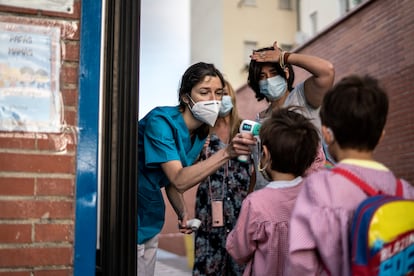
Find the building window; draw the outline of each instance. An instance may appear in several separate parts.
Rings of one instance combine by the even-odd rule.
[[[340,8],[340,15],[343,15],[349,11],[349,0],[340,0],[339,4]]]
[[[291,51],[293,49],[293,45],[291,44],[282,44],[284,43],[280,44],[280,48],[285,51]]]
[[[292,9],[291,4],[291,0],[279,0],[279,9],[290,10]]]
[[[351,3],[351,8],[353,8],[357,6],[363,2],[365,1],[363,0],[352,0]]]
[[[313,36],[317,34],[318,30],[318,28],[317,11],[313,12],[310,15],[311,28],[312,34]]]
[[[253,52],[253,51],[257,49],[257,42],[253,41],[244,41],[244,65],[243,70],[246,70],[247,72],[250,62],[250,56]]]
[[[245,6],[256,6],[256,0],[239,0],[238,5],[238,7]]]

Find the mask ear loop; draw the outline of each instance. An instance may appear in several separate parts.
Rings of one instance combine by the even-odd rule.
[[[268,164],[267,162],[265,166],[261,168],[261,162],[259,159],[258,170],[260,172],[266,171],[264,170],[267,168]]]
[[[261,161],[259,161],[258,167],[258,171],[262,174],[265,179],[270,182],[272,181],[272,178],[266,170],[267,166],[268,168],[269,162],[267,162],[265,166],[261,168]]]
[[[259,157],[258,164],[258,171],[261,172],[265,171],[267,167],[269,164],[269,162],[267,162],[262,168],[261,165],[261,160],[264,154],[263,148],[262,150],[261,148],[261,157]]]
[[[187,94],[187,96],[194,105],[195,103],[191,96],[187,93],[186,96]]]
[[[186,95],[191,102],[194,107],[195,103],[194,101],[188,93]],[[190,103],[187,103],[188,106],[191,110],[192,106],[190,106]]]

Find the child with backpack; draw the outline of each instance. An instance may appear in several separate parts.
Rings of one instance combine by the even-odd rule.
[[[383,135],[388,111],[388,98],[386,93],[379,85],[377,80],[369,76],[359,76],[353,75],[344,78],[335,85],[325,96],[321,107],[320,114],[322,125],[322,134],[328,146],[328,150],[337,163],[333,168],[319,171],[306,178],[293,210],[289,235],[289,261],[286,275],[350,275],[356,273],[353,267],[356,258],[351,257],[356,253],[352,247],[351,234],[355,234],[357,239],[360,233],[352,233],[351,226],[354,215],[360,203],[369,196],[367,191],[361,188],[361,183],[372,190],[383,194],[394,195],[400,188],[400,195],[407,199],[414,199],[414,187],[404,180],[400,180],[384,165],[374,159],[373,153],[378,143]],[[414,210],[406,210],[407,219]],[[371,271],[360,275],[374,275]],[[396,226],[390,224],[390,229]],[[395,273],[387,275],[401,275]],[[378,272],[378,267],[373,270]],[[373,245],[381,247],[381,244]]]
[[[243,200],[241,209],[236,225],[227,237],[226,249],[236,262],[247,265],[242,275],[270,275],[275,276],[284,275],[284,268],[288,250],[288,237],[289,221],[294,204],[302,185],[302,176],[313,162],[317,154],[319,142],[319,136],[317,130],[310,120],[297,112],[297,107],[276,109],[262,125],[259,132],[262,148],[262,155],[260,159],[258,169],[269,183],[261,189],[251,193]]]

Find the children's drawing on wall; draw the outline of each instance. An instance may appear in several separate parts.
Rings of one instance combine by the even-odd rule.
[[[59,85],[60,57],[60,29],[56,27],[48,27],[0,22],[0,65],[0,131],[13,131],[53,133],[61,132],[63,118],[62,113],[63,109]]]

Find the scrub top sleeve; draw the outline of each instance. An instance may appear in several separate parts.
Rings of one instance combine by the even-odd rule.
[[[176,128],[169,123],[166,119],[160,116],[156,116],[148,120],[145,131],[144,136],[144,140],[145,162],[148,167],[156,167],[160,163],[164,163],[173,160],[180,160],[179,152],[177,146],[176,139],[178,139],[176,132]]]

